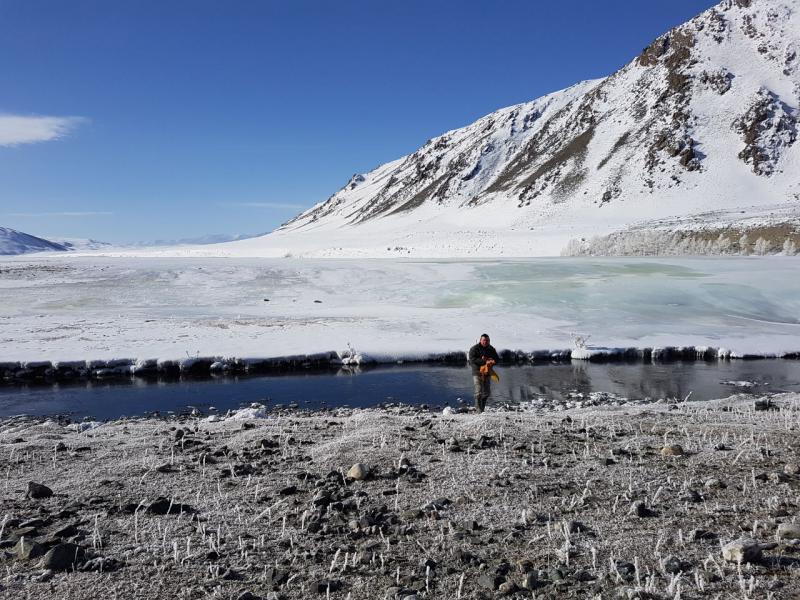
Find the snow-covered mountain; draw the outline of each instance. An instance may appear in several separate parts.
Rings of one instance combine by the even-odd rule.
[[[113,244],[92,239],[72,238],[58,238],[52,241],[64,246],[66,250],[79,252],[86,251],[105,250],[113,247]]]
[[[800,216],[800,146],[797,142],[800,98],[800,0],[726,0],[661,36],[621,70],[603,79],[586,81],[535,100],[496,111],[467,126],[429,140],[414,153],[353,177],[342,189],[265,237],[225,245],[227,254],[343,256],[417,255],[421,256],[558,254],[570,239],[609,234],[629,227],[646,228],[650,222],[700,222],[712,229],[730,227],[731,215],[742,214],[764,225],[780,225],[774,214]]]
[[[15,255],[33,252],[50,251],[65,251],[69,249],[62,244],[57,243],[8,228],[0,227],[0,255]]]

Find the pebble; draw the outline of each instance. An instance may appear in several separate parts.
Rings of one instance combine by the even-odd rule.
[[[690,489],[681,497],[681,501],[685,502],[694,503],[698,503],[703,501],[702,497],[696,490]]]
[[[727,486],[724,482],[717,478],[710,478],[705,481],[704,486],[707,489],[723,489],[727,487]]]
[[[713,540],[717,538],[717,536],[715,533],[702,529],[692,529],[689,534],[689,539],[694,542],[705,540]]]
[[[722,547],[722,553],[723,557],[726,561],[738,563],[752,563],[759,562],[762,557],[762,551],[772,549],[778,545],[774,543],[766,544],[762,544],[751,538],[745,538],[743,537],[728,543]]]
[[[616,561],[615,565],[617,573],[626,581],[632,581],[635,575],[636,571],[635,565],[629,562],[623,561]]]
[[[538,573],[535,571],[528,571],[525,575],[522,586],[524,588],[527,590],[535,590],[538,586]]]
[[[759,411],[778,410],[779,408],[769,399],[764,399],[762,400],[756,400],[754,403],[754,407],[755,411]]]
[[[629,514],[634,515],[641,518],[653,516],[653,511],[649,509],[643,501],[637,501],[632,503],[631,508],[630,506]]]
[[[32,577],[32,581],[40,583],[46,582],[53,578],[54,572],[48,568],[41,573]]]
[[[584,524],[578,521],[571,521],[567,522],[566,526],[569,533],[579,533],[588,531],[589,528]]]
[[[502,595],[510,595],[517,591],[517,585],[512,581],[506,581],[498,586],[498,592]]]
[[[478,580],[478,585],[483,588],[489,590],[493,591],[497,590],[504,581],[503,578],[498,576],[494,574],[483,574]]]
[[[783,469],[784,473],[788,475],[796,475],[800,474],[800,464],[796,463],[787,463]]]
[[[771,482],[776,483],[784,483],[789,481],[789,477],[783,472],[776,471],[769,473],[768,478]]]
[[[800,539],[800,524],[796,523],[783,523],[778,526],[777,531],[777,535],[778,539]]]
[[[681,445],[668,445],[663,447],[659,453],[663,456],[681,456],[685,454],[683,449]]]
[[[311,587],[311,590],[319,594],[327,594],[328,591],[333,592],[338,591],[341,587],[340,581],[323,579],[315,582]]]
[[[674,575],[686,570],[686,566],[683,561],[674,556],[670,556],[663,560],[662,565],[664,572]]]
[[[369,476],[369,468],[365,465],[361,463],[356,463],[350,467],[350,468],[347,472],[347,477],[351,479],[359,481],[364,480]]]
[[[404,511],[401,515],[402,519],[407,521],[415,520],[424,517],[424,512],[419,509],[411,509]]]

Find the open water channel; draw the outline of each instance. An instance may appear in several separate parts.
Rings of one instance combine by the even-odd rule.
[[[340,406],[363,407],[392,402],[440,407],[471,403],[472,381],[469,367],[398,365],[352,371],[346,370],[274,376],[187,379],[168,382],[137,379],[109,382],[95,381],[54,385],[0,386],[0,417],[22,414],[49,415],[68,415],[75,419],[92,418],[101,420],[152,413],[185,412],[195,408],[205,412],[222,412],[255,402],[269,406],[294,404],[309,409]],[[502,381],[493,385],[492,403],[521,403],[543,399],[551,401],[579,400],[593,392],[603,392],[634,400],[665,398],[683,400],[691,393],[690,400],[701,401],[741,393],[763,394],[787,391],[800,392],[800,361],[775,359],[752,361],[686,362],[651,364],[597,364],[578,361],[561,364],[531,365],[497,368]]]

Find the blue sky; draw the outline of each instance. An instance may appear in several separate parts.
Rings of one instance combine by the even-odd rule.
[[[116,242],[190,237],[213,233],[257,233],[269,230],[336,191],[353,175],[413,151],[429,138],[472,121],[500,107],[526,101],[583,80],[607,75],[628,62],[655,37],[712,5],[714,1],[565,0],[405,1],[131,0],[0,0],[0,225],[43,236],[87,237]]]

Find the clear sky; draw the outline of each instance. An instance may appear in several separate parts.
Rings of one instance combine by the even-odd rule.
[[[352,175],[414,151],[428,139],[505,106],[529,100],[583,80],[608,75],[636,56],[653,38],[714,4],[713,0],[559,0],[402,0],[329,0],[0,0],[0,225],[47,237],[86,237],[115,242],[182,238],[214,233],[256,233],[268,231],[339,189]]]

